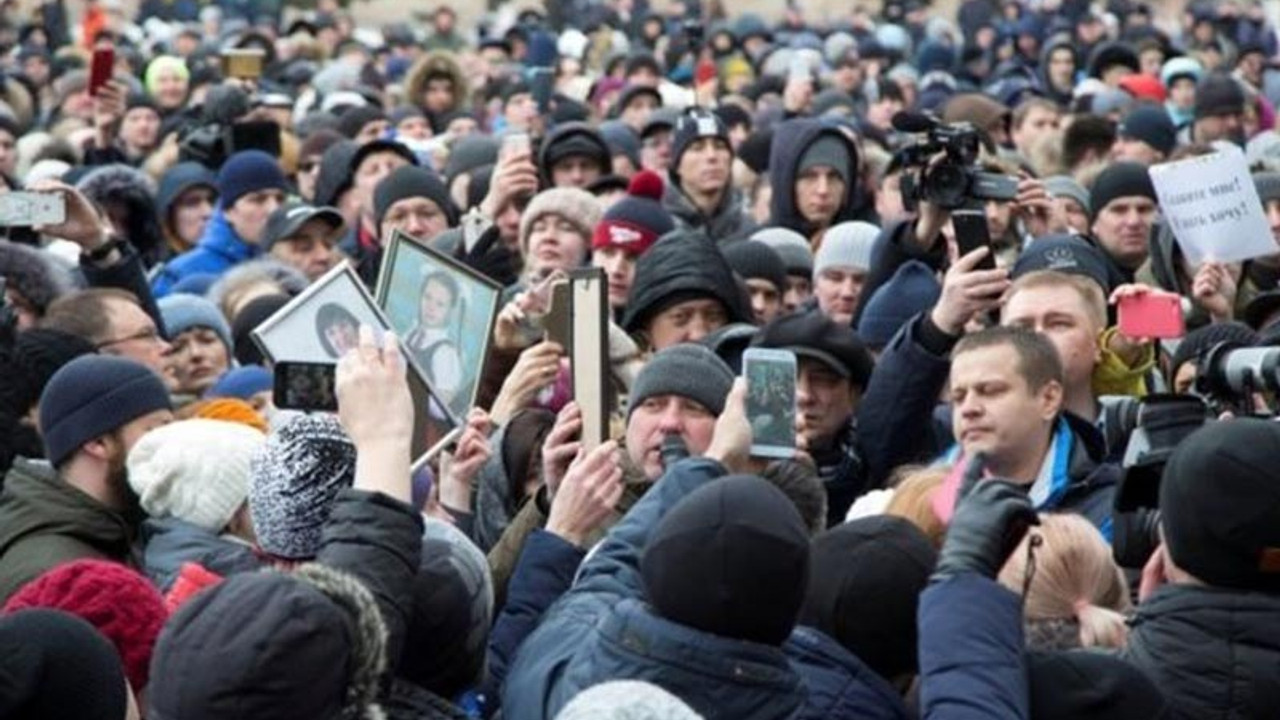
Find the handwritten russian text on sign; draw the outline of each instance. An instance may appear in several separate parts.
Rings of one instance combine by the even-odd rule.
[[[1196,266],[1204,261],[1235,262],[1276,253],[1277,249],[1242,151],[1232,146],[1212,154],[1155,166],[1149,170],[1159,201],[1161,210],[1189,261]]]

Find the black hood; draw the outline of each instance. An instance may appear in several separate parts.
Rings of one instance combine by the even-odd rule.
[[[800,621],[829,635],[887,680],[917,671],[916,612],[919,596],[927,584],[937,559],[937,552],[919,529],[902,518],[883,515],[864,518],[836,526],[814,540],[812,554],[813,564],[808,593]]]
[[[675,303],[697,298],[709,297],[719,300],[725,308],[729,322],[750,322],[751,316],[749,305],[730,268],[708,235],[701,231],[676,231],[663,237],[641,257],[637,263],[633,282],[622,323],[623,329],[629,332],[640,331],[652,316]]]
[[[786,227],[810,238],[815,229],[801,215],[795,203],[794,193],[784,190],[795,187],[799,164],[806,150],[823,135],[835,137],[847,146],[851,164],[845,198],[831,225],[861,218],[859,213],[865,201],[860,188],[861,159],[855,143],[842,131],[835,126],[816,119],[797,119],[785,122],[775,128],[770,155],[769,170],[771,185],[775,190],[771,203],[771,225]]]
[[[549,132],[542,142],[538,156],[538,165],[546,187],[551,187],[551,165],[567,148],[572,147],[571,154],[586,154],[594,159],[600,164],[603,176],[612,173],[612,154],[606,142],[595,128],[583,122],[568,122],[557,126]]]
[[[809,573],[809,542],[805,526],[797,510],[779,489],[755,476],[729,476],[704,485],[683,499],[662,519],[644,551],[640,567],[647,593],[658,614],[671,621],[714,635],[780,646],[792,631],[803,600]]]
[[[121,164],[99,167],[85,175],[77,184],[77,188],[99,207],[114,205],[124,210],[126,240],[138,250],[146,266],[150,267],[165,259],[165,248],[159,226],[154,188],[151,179],[140,170]]]

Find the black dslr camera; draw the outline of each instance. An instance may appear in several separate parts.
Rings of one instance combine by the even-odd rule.
[[[982,142],[980,133],[970,123],[944,123],[927,114],[902,112],[893,117],[893,127],[901,132],[927,135],[925,140],[902,149],[903,168],[917,168],[919,173],[904,173],[901,183],[904,200],[912,210],[921,199],[948,210],[962,208],[971,200],[993,200],[1008,201],[1016,199],[1018,190],[1018,177],[982,171],[978,163]],[[940,154],[945,157],[931,164],[931,159]]]

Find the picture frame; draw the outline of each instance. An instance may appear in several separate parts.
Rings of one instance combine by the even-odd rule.
[[[379,337],[394,330],[349,263],[340,263],[252,331],[251,337],[271,364],[283,362],[336,364],[343,352],[356,346],[359,324],[370,325]],[[407,375],[415,409],[414,435],[412,449],[415,471],[433,458],[460,434],[462,425],[448,407],[432,391],[412,357],[402,347],[407,367]]]
[[[474,405],[490,349],[497,316],[501,309],[503,288],[497,283],[417,238],[397,231],[386,246],[375,294],[376,303],[403,341],[406,351],[421,370],[424,379],[438,397],[447,404],[454,417],[465,418]]]

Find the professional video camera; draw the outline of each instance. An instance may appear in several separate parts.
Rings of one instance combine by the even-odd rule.
[[[1113,554],[1119,566],[1135,569],[1142,568],[1159,544],[1159,489],[1165,466],[1176,445],[1211,419],[1210,407],[1200,398],[1192,395],[1151,395],[1141,401],[1127,405],[1124,422],[1134,422],[1123,464],[1123,475],[1115,493],[1112,535]]]
[[[1222,411],[1230,410],[1237,415],[1246,416],[1258,413],[1254,403],[1255,393],[1274,395],[1280,394],[1280,347],[1250,347],[1237,343],[1225,342],[1214,346],[1199,359],[1196,386],[1197,392],[1208,399],[1215,409]]]
[[[901,183],[904,200],[911,210],[922,199],[945,209],[958,209],[973,201],[1017,199],[1018,177],[983,171],[978,163],[982,142],[980,132],[968,123],[943,123],[931,115],[921,113],[901,112],[892,118],[893,127],[900,132],[926,135],[925,139],[902,150],[903,168],[919,168],[919,173],[904,173]],[[939,154],[944,155],[940,161],[930,163]]]
[[[194,161],[215,170],[231,155],[242,150],[259,149],[277,157],[280,153],[279,126],[270,121],[249,121],[245,119],[254,109],[254,99],[247,91],[229,84],[212,88],[206,97],[200,117],[181,132],[179,138],[179,160]]]

